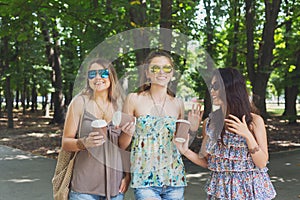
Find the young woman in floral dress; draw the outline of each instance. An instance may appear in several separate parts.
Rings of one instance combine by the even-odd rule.
[[[238,70],[231,68],[217,69],[212,77],[210,88],[209,88],[213,104],[220,107],[220,108],[210,114],[210,116],[204,121],[203,128],[203,133],[204,137],[200,156],[188,149],[188,144],[175,143],[182,154],[195,163],[203,162],[203,159],[207,159],[208,168],[211,172],[206,188],[207,195],[207,199],[252,200],[264,200],[273,199],[276,193],[268,175],[266,166],[269,158],[265,125],[263,119],[259,115],[254,113],[253,108],[249,100],[244,79]]]

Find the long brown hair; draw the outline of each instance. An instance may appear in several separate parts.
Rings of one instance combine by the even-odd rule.
[[[219,126],[215,123],[219,123],[223,116],[223,119],[227,117],[231,114],[237,117],[241,120],[245,114],[245,119],[249,129],[251,130],[250,124],[254,121],[253,120],[251,113],[256,111],[256,108],[251,104],[249,96],[247,91],[246,86],[245,80],[242,74],[236,69],[228,67],[229,68],[222,68],[218,69],[214,72],[212,77],[215,77],[219,84],[221,86],[219,90],[220,94],[219,93],[219,98],[221,98],[224,103],[226,107],[226,113],[223,113],[221,108],[211,114],[210,116],[213,126],[214,127]],[[225,128],[223,122],[221,137],[222,139],[225,132]]]
[[[149,66],[149,65],[153,59],[153,58],[158,57],[164,57],[168,58],[171,65],[174,69],[174,62],[171,56],[167,51],[161,50],[152,50],[146,58],[143,64],[143,73],[140,79],[140,84],[141,86],[139,87],[138,94],[142,93],[142,92],[150,90],[151,86],[151,82],[148,81],[146,75],[146,71],[148,70]],[[168,85],[167,92],[169,96],[175,97],[175,93],[171,91],[170,87],[169,89],[169,83]]]

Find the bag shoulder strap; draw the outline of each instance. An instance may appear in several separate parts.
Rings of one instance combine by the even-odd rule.
[[[83,100],[83,107],[82,112],[80,118],[79,125],[78,134],[77,138],[80,138],[80,134],[82,125],[83,116],[85,112],[86,106],[85,99],[82,94],[81,96]]]
[[[85,101],[85,99],[82,94],[81,96],[83,100],[84,105],[83,106],[82,113],[80,117],[79,126],[77,138],[80,138],[80,134],[82,125],[83,117],[85,110],[86,106]],[[78,152],[77,150],[74,154],[74,157],[73,155],[72,160],[74,160]]]

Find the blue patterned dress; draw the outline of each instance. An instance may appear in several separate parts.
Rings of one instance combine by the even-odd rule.
[[[224,145],[219,142],[215,142],[212,138],[213,132],[208,128],[209,120],[206,127],[206,132],[209,137],[205,147],[208,154],[208,169],[212,171],[206,187],[206,191],[208,195],[208,199],[215,199],[246,200],[265,200],[272,199],[276,196],[276,192],[270,180],[267,167],[260,169],[256,167],[248,150],[248,147],[245,138],[233,133],[226,131],[223,137]]]
[[[132,179],[131,188],[138,188],[156,186],[158,187],[167,186],[179,187],[186,186],[186,182],[184,166],[181,156],[175,145],[172,142],[176,124],[176,118],[168,116],[161,117],[157,116],[145,115],[147,116],[141,116],[137,118],[136,131],[132,142],[131,151],[131,167]]]

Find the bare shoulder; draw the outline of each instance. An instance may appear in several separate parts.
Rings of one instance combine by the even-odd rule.
[[[172,104],[178,108],[183,108],[184,107],[184,103],[182,99],[175,97],[171,97],[173,96],[168,95],[168,99],[170,99],[168,101]]]
[[[84,104],[84,103],[88,101],[88,97],[85,95],[78,95],[74,97],[71,102],[70,105],[74,106],[75,108],[79,108],[77,107],[81,108]]]
[[[261,116],[253,113],[251,113],[253,119],[253,123],[251,124],[253,129],[256,130],[254,129],[258,129],[262,130],[260,129],[265,129],[265,125],[264,120]]]
[[[126,101],[131,102],[135,101],[134,102],[138,99],[139,94],[138,96],[138,93],[129,93],[126,98]]]
[[[253,120],[254,123],[257,124],[264,124],[264,120],[261,116],[257,114],[251,113]]]

